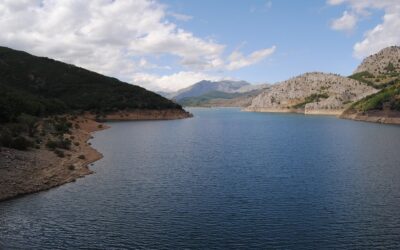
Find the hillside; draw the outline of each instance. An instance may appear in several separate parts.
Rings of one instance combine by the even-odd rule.
[[[91,173],[87,165],[103,156],[90,146],[89,140],[92,132],[108,127],[94,120],[157,120],[186,118],[192,115],[184,111],[181,106],[159,95],[139,87],[74,66],[47,58],[33,56],[27,53],[6,48],[0,46],[0,200],[11,198],[19,195],[48,189],[77,179]]]
[[[388,123],[395,123],[400,124],[400,47],[396,46],[392,46],[384,49],[377,53],[366,58],[357,69],[352,77],[357,76],[362,81],[366,82],[370,85],[375,86],[381,90],[360,100],[352,105],[343,113],[342,118]]]
[[[377,92],[377,90],[361,82],[334,74],[316,72],[312,73],[307,73],[277,84],[266,90],[254,98],[250,106],[245,109],[248,111],[275,112],[296,112],[308,114],[339,114],[353,102],[373,93]]]
[[[393,46],[382,49],[378,53],[371,55],[364,59],[354,72],[354,74],[364,72],[368,72],[375,76],[379,76],[390,73],[395,72],[400,72],[400,46]]]
[[[64,115],[71,114],[75,116],[82,115],[90,119],[136,120],[141,119],[169,119],[189,117],[191,115],[183,110],[181,106],[143,88],[122,82],[114,78],[109,77],[74,66],[47,58],[33,56],[25,52],[15,50],[0,46],[0,146],[10,147],[20,149],[26,149],[32,147],[39,147],[49,129],[42,129],[40,134],[38,127],[41,119],[56,115]],[[49,127],[60,126],[64,132],[69,122],[65,121],[57,126],[54,122]]]
[[[373,87],[381,89],[391,85],[400,77],[400,46],[391,46],[383,49],[377,53],[365,58],[350,77],[350,78],[361,81]]]
[[[181,106],[143,88],[122,82],[114,78],[109,77],[74,66],[47,58],[33,56],[27,53],[6,48],[0,46],[0,122],[14,121],[19,114],[24,113],[36,116],[44,116],[73,110],[103,112],[109,112],[124,109],[146,109],[155,110],[171,109],[182,110]]]

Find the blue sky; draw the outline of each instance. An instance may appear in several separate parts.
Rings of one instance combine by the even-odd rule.
[[[275,83],[306,72],[319,71],[350,75],[363,58],[391,45],[400,45],[400,0],[309,0],[305,1],[285,0],[88,0],[43,0],[13,1],[9,0],[0,2],[0,45],[26,51],[35,55],[49,57],[79,66],[156,91],[175,91],[202,80],[214,80],[229,79],[244,80],[254,83]]]
[[[349,75],[362,60],[353,56],[353,47],[355,43],[363,38],[364,32],[376,26],[381,20],[382,11],[374,11],[350,32],[338,32],[330,28],[331,22],[336,18],[340,17],[347,7],[343,5],[339,6],[329,6],[324,0],[301,1],[285,0],[265,1],[261,0],[249,1],[244,0],[226,1],[205,0],[199,1],[171,0],[163,2],[172,10],[194,17],[188,21],[178,22],[181,27],[201,37],[211,37],[221,43],[227,44],[231,51],[239,47],[245,53],[274,45],[278,46],[276,52],[271,56],[252,66],[243,68],[234,72],[228,72],[229,76],[239,79],[243,79],[252,82],[277,82],[308,71],[318,71],[338,73],[344,75]]]

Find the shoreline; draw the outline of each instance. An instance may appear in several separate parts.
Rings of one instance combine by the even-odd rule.
[[[358,121],[370,122],[384,124],[400,125],[400,112],[387,110],[388,111],[372,111],[365,113],[345,113],[339,116],[339,118],[344,119]]]
[[[247,107],[242,109],[242,111],[247,112],[271,113],[290,113],[295,114],[312,115],[333,116],[337,116],[341,115],[344,110],[340,109],[336,110],[335,109],[329,110],[324,110],[320,109],[316,110],[293,109],[282,109],[262,108],[257,108]]]
[[[319,116],[317,115],[326,116],[334,116],[340,119],[344,119],[348,120],[369,122],[376,123],[385,124],[400,125],[400,112],[392,111],[389,110],[385,111],[371,111],[365,114],[359,113],[346,113],[346,111],[340,110],[308,110],[310,111],[287,109],[280,109],[258,108],[245,108],[241,111],[248,112],[271,113],[279,113],[286,114],[284,113],[301,114],[311,116]]]
[[[93,115],[84,114],[80,116],[74,121],[80,127],[71,129],[71,134],[65,136],[74,140],[70,149],[64,151],[65,157],[59,157],[52,151],[42,145],[40,149],[31,149],[27,151],[21,151],[9,148],[0,148],[0,202],[47,190],[69,183],[74,182],[78,179],[94,173],[88,166],[104,157],[103,155],[92,146],[89,141],[96,132],[110,128],[110,127],[101,123],[96,121]],[[112,114],[101,122],[110,121],[128,121],[151,120],[168,120],[189,118],[193,116],[184,110],[180,111],[151,111],[148,110],[139,112],[123,112],[125,119],[114,119],[121,113]]]

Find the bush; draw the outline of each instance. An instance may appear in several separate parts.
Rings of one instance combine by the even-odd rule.
[[[8,130],[2,130],[4,131],[0,131],[0,146],[10,147],[10,146],[12,142],[13,138]]]
[[[12,140],[10,147],[15,149],[22,150],[26,150],[30,147],[32,147],[32,142],[25,138],[26,137],[19,136]]]
[[[54,151],[57,156],[61,158],[64,158],[65,156],[64,152],[62,150],[56,149]]]
[[[78,158],[81,159],[86,159],[85,155],[79,155]]]
[[[46,147],[52,150],[56,149],[57,147],[57,143],[54,141],[50,140],[46,143]]]
[[[70,149],[71,143],[72,142],[68,139],[58,139],[60,140],[52,141],[54,140],[50,140],[46,143],[46,147],[47,147],[52,150],[56,149],[57,148],[66,149]]]

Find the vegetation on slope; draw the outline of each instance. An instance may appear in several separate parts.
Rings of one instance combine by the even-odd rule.
[[[400,82],[398,79],[396,83],[390,86],[385,88],[379,92],[364,98],[357,102],[352,105],[347,112],[352,111],[361,112],[365,112],[373,110],[382,110],[386,108],[391,110],[400,111]]]
[[[36,116],[44,116],[56,113],[61,113],[71,110],[88,110],[98,112],[105,112],[123,109],[164,109],[181,108],[180,106],[156,94],[137,86],[122,82],[114,78],[109,77],[77,67],[50,59],[33,56],[27,53],[13,50],[5,47],[0,47],[0,109],[2,113],[0,115],[0,122],[6,122],[15,119],[21,112]]]
[[[149,91],[137,86],[122,82],[114,78],[109,77],[74,66],[47,58],[33,56],[27,53],[10,49],[5,47],[0,47],[0,147],[3,146],[24,149],[35,145],[34,141],[38,138],[35,128],[38,118],[77,112],[89,111],[99,114],[121,110],[140,109],[182,109],[180,105]],[[64,122],[59,119],[55,124]]]
[[[386,67],[375,75],[369,72],[365,71],[360,72],[353,74],[350,78],[358,80],[364,83],[377,89],[381,89],[378,93],[368,96],[354,103],[346,112],[366,112],[374,110],[380,110],[389,109],[395,111],[400,111],[400,71],[395,67],[393,63],[389,62]]]
[[[306,97],[304,101],[293,106],[291,107],[295,109],[300,109],[305,108],[305,105],[309,103],[318,102],[322,99],[325,99],[329,97],[330,96],[326,93],[321,93],[323,94],[313,94],[307,97]]]
[[[392,85],[396,83],[396,82],[400,77],[400,72],[396,70],[396,69],[392,63],[387,63],[389,64],[385,67],[385,71],[375,75],[367,71],[359,72],[349,76],[349,78],[357,80],[377,89],[382,89]]]

